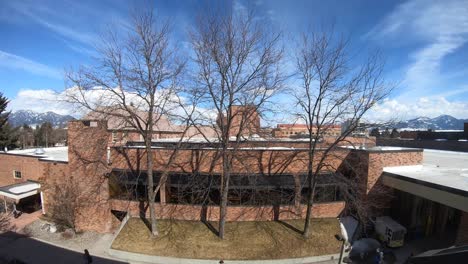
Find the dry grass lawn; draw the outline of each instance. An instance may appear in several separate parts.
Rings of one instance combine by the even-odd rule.
[[[160,220],[158,224],[160,233],[160,237],[152,239],[149,230],[141,219],[132,217],[118,235],[112,246],[113,249],[153,255],[198,259],[251,260],[293,258],[339,253],[340,243],[333,237],[340,232],[338,221],[334,219],[313,219],[313,234],[307,241],[297,232],[286,226],[287,225],[300,229],[304,221],[299,220],[285,221],[286,225],[279,222],[230,222],[226,224],[226,234],[224,240],[219,239],[204,223],[195,221]]]

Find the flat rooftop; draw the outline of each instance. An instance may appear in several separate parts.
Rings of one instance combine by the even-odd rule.
[[[6,154],[13,155],[17,155],[37,157],[39,160],[49,161],[68,162],[68,147],[51,147],[49,148],[37,148],[18,150],[12,150],[5,153]]]
[[[386,167],[384,169],[384,173],[392,177],[397,177],[402,180],[410,181],[440,189],[464,196],[468,196],[468,153],[464,152],[445,151],[439,150],[424,149],[423,156],[423,161],[422,165],[408,166]]]

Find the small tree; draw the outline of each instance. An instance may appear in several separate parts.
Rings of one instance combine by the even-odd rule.
[[[48,205],[48,213],[49,217],[53,219],[54,222],[62,226],[72,228],[74,231],[76,227],[76,222],[79,206],[83,205],[85,201],[85,198],[80,196],[79,190],[74,179],[69,179],[59,184],[55,183],[45,184],[44,189],[50,188],[52,190],[48,190],[50,194],[50,200],[54,202]]]
[[[9,218],[7,214],[1,213],[0,214],[0,233],[2,233],[10,230],[12,226]]]

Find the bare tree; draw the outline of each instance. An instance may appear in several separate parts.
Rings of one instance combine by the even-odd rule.
[[[0,234],[7,231],[10,231],[12,227],[8,214],[4,212],[0,212]]]
[[[55,202],[49,204],[48,209],[48,216],[58,225],[66,227],[71,228],[76,232],[76,222],[79,208],[84,205],[85,198],[81,194],[76,186],[76,181],[73,179],[69,179],[59,186],[57,183],[46,183],[45,187],[50,193],[50,199]]]
[[[196,28],[191,34],[191,40],[195,56],[196,73],[194,87],[189,93],[196,106],[215,110],[216,120],[199,116],[192,123],[208,143],[213,143],[217,151],[214,159],[220,161],[222,169],[220,184],[220,207],[219,232],[220,238],[224,238],[224,234],[228,199],[229,185],[232,168],[232,164],[239,143],[254,134],[258,134],[260,122],[259,115],[264,111],[269,100],[282,86],[284,77],[281,73],[282,50],[279,46],[280,33],[270,32],[253,18],[253,13],[247,14],[231,14],[223,16],[204,16],[198,23]],[[214,135],[210,135],[201,129],[202,125],[208,125],[214,131]]]
[[[146,151],[147,189],[152,234],[157,237],[158,233],[154,204],[156,193],[162,184],[161,180],[156,187],[153,178],[154,163],[153,161],[152,142],[160,121],[171,114],[180,101],[178,94],[180,75],[184,68],[185,62],[176,55],[175,46],[170,40],[171,34],[171,29],[169,21],[162,21],[156,18],[151,7],[145,11],[134,14],[132,23],[130,28],[119,28],[120,32],[127,32],[125,37],[110,29],[98,50],[98,56],[94,65],[81,68],[68,74],[68,79],[74,87],[68,94],[67,101],[73,103],[82,108],[95,113],[97,117],[117,120],[118,126],[134,130],[142,137]]]
[[[19,128],[19,140],[18,138],[19,144],[23,149],[34,146],[34,131],[31,127],[26,124],[25,124]]]
[[[308,148],[307,181],[307,210],[303,233],[306,238],[311,234],[311,226],[312,208],[314,201],[314,195],[318,174],[325,169],[333,170],[327,160],[340,143],[346,140],[359,126],[364,115],[373,106],[384,99],[389,93],[392,87],[385,82],[383,75],[383,64],[377,54],[369,56],[367,59],[358,57],[352,58],[356,63],[352,63],[347,41],[336,35],[331,29],[321,32],[308,32],[303,34],[296,55],[296,65],[300,84],[292,91],[296,106],[295,114],[297,118],[307,124],[309,141]],[[342,132],[340,136],[332,138],[325,136],[333,124],[343,123]]]

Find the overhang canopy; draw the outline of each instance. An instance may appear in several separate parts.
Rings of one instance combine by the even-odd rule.
[[[422,165],[410,166],[386,167],[383,172],[382,179],[384,185],[409,193],[464,211],[468,212],[468,153],[455,152],[449,151],[424,150],[424,160]]]
[[[41,186],[39,183],[32,181],[28,181],[24,182],[0,187],[0,196],[8,197],[17,201],[24,198],[29,197],[38,193]]]

